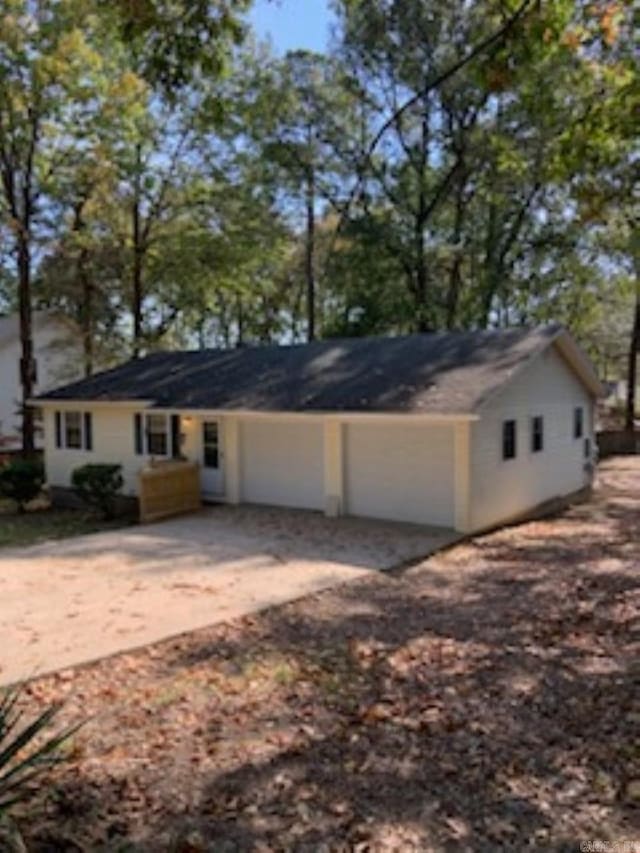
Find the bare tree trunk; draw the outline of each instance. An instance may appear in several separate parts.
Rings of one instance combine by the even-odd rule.
[[[466,175],[463,168],[460,174],[457,189],[455,207],[455,215],[452,238],[455,249],[455,253],[450,274],[446,310],[446,327],[450,330],[455,327],[458,316],[458,308],[462,283],[462,268],[463,254],[460,248],[460,242],[462,238],[462,231],[465,212],[464,194],[466,179]]]
[[[87,252],[82,248],[78,262],[78,270],[82,288],[82,331],[84,366],[84,373],[87,378],[93,374],[94,365],[93,324],[93,284],[90,276],[86,268]]]
[[[142,245],[141,200],[141,186],[140,182],[141,164],[141,147],[139,143],[136,147],[136,171],[134,183],[134,196],[132,208],[132,231],[133,253],[132,284],[133,347],[133,358],[140,357],[143,336],[142,323],[143,284],[142,275],[144,249]]]
[[[244,308],[242,301],[242,297],[237,293],[235,302],[237,329],[237,337],[236,346],[241,348],[244,344],[244,331],[245,327]]]
[[[420,333],[429,331],[430,325],[427,314],[427,276],[424,241],[424,229],[423,208],[424,198],[421,190],[419,203],[420,207],[414,223],[415,278],[415,287],[417,314],[417,329]]]
[[[416,212],[414,222],[414,235],[415,289],[417,304],[417,331],[426,332],[430,330],[431,326],[428,307],[428,276],[426,263],[425,242],[424,232],[428,215],[425,182],[426,171],[428,163],[429,139],[429,105],[425,103],[421,126],[421,141],[420,164],[418,178],[419,187]]]
[[[141,355],[142,335],[142,305],[143,297],[142,274],[142,253],[139,245],[140,233],[140,216],[139,205],[136,200],[133,209],[133,240],[134,244],[133,251],[132,290],[133,339],[133,357],[137,358]]]
[[[634,318],[628,356],[627,387],[627,397],[626,402],[625,425],[626,430],[633,431],[635,426],[636,394],[636,390],[638,375],[637,364],[638,366],[638,355],[640,352],[640,280],[636,284],[636,295],[634,313]]]
[[[34,160],[39,130],[39,118],[37,112],[31,112],[31,135],[22,172],[22,181],[18,180],[19,170],[6,149],[2,147],[2,183],[7,203],[16,227],[16,243],[20,337],[21,351],[20,367],[21,393],[21,425],[22,453],[25,458],[31,456],[35,449],[35,436],[34,413],[28,401],[32,398],[36,375],[36,367],[33,348],[32,312],[31,297],[31,225],[33,210],[32,184],[34,169]]]
[[[89,253],[86,247],[81,244],[79,250],[76,266],[77,278],[81,295],[80,312],[80,321],[83,350],[84,374],[87,378],[93,374],[93,356],[94,352],[93,339],[93,300],[94,290],[90,275],[87,269],[87,264]],[[88,194],[77,202],[75,209],[73,228],[82,241],[82,235],[85,230],[85,224],[83,210],[88,197]]]
[[[31,261],[28,232],[28,225],[21,228],[18,238],[17,250],[19,289],[19,318],[21,350],[20,372],[22,397],[21,401],[22,415],[22,454],[26,457],[31,456],[35,449],[34,422],[34,412],[28,401],[32,398],[35,375],[35,364],[33,352],[32,321],[31,292]]]
[[[309,342],[314,341],[316,334],[316,305],[315,256],[315,175],[313,166],[309,166],[307,177],[306,210],[305,270],[307,305],[307,338]]]

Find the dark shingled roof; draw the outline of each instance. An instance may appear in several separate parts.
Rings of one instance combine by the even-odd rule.
[[[47,393],[40,398],[49,400],[148,401],[161,408],[306,412],[354,411],[358,412],[471,413],[526,362],[562,332],[558,325],[532,329],[518,328],[503,330],[421,334],[405,336],[325,340],[303,345],[250,347],[227,350],[159,352]]]

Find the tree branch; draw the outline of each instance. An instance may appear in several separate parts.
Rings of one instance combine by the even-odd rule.
[[[370,164],[372,156],[380,142],[389,128],[396,124],[404,113],[449,79],[492,47],[496,46],[512,31],[537,0],[522,0],[521,4],[509,18],[493,33],[481,41],[458,61],[433,78],[429,80],[423,88],[405,101],[392,115],[385,120],[372,139],[364,155],[361,175],[366,171],[365,166]],[[361,182],[354,187],[345,209],[347,212],[361,188]],[[344,225],[344,216],[338,225],[338,231]]]

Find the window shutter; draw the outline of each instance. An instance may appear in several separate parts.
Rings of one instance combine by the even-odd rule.
[[[84,442],[85,450],[92,451],[93,447],[92,422],[92,413],[88,412],[84,412]]]
[[[55,411],[55,440],[56,448],[60,449],[62,446],[62,416],[60,411]]]
[[[179,457],[181,452],[180,443],[180,415],[171,415],[171,456],[175,458]]]
[[[134,414],[134,446],[136,455],[143,455],[143,431],[142,414]]]

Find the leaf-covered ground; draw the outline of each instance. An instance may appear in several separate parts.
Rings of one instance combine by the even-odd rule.
[[[97,517],[81,510],[65,509],[54,509],[37,502],[27,513],[17,514],[14,506],[7,501],[0,500],[0,547],[24,546],[52,539],[67,538],[114,528],[123,525],[122,521],[104,521]]]
[[[19,821],[30,851],[334,851],[579,850],[581,842],[640,839],[640,459],[618,459],[603,465],[597,500],[556,519],[522,525],[465,543],[416,567],[355,582],[251,618],[205,630],[30,684],[32,704],[66,696],[65,719],[93,716],[69,748],[69,762],[54,771]]]

